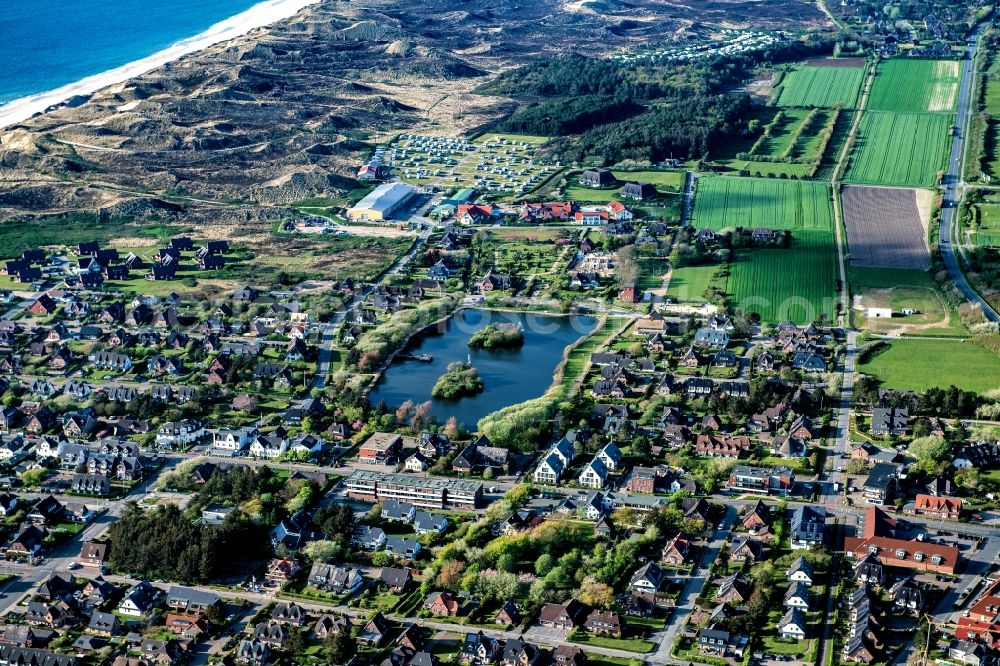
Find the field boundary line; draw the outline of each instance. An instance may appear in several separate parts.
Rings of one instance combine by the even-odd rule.
[[[852,313],[845,260],[844,241],[846,234],[840,200],[841,176],[845,161],[852,149],[874,79],[877,63],[872,63],[869,67],[866,79],[859,98],[855,115],[852,121],[852,125],[841,149],[841,153],[834,168],[830,183],[833,203],[835,237],[838,255],[838,263],[841,285],[840,294],[841,306],[838,315],[838,323],[842,326],[851,327]]]

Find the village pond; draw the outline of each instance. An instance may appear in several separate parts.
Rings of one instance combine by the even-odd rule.
[[[442,424],[453,414],[465,428],[473,429],[482,417],[508,406],[541,396],[551,385],[554,371],[561,359],[566,347],[594,330],[597,320],[590,316],[560,316],[475,309],[464,309],[457,312],[439,328],[435,327],[414,339],[401,356],[407,356],[391,364],[371,393],[370,400],[374,404],[384,400],[392,409],[411,399],[415,405],[430,399],[434,418]],[[484,381],[484,389],[481,393],[456,400],[440,400],[431,397],[431,391],[439,377],[446,372],[449,364],[457,361],[470,361]],[[468,343],[473,334],[490,323],[519,325],[524,330],[524,345],[516,349],[471,349]],[[427,354],[433,358],[430,362],[418,360],[412,356]]]

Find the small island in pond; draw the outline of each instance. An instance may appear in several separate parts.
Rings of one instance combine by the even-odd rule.
[[[484,384],[476,369],[468,363],[462,362],[454,362],[449,365],[447,370],[437,381],[432,390],[432,397],[440,399],[452,400],[477,394],[484,390]]]
[[[524,332],[520,327],[514,324],[489,324],[472,335],[468,343],[469,347],[488,350],[495,349],[512,349],[521,347],[524,343]]]

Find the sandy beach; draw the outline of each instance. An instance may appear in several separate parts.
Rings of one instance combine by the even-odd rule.
[[[0,129],[21,122],[77,96],[86,96],[104,88],[143,74],[170,62],[218,43],[238,37],[256,29],[293,16],[305,7],[315,4],[320,0],[265,0],[244,11],[217,23],[201,33],[183,40],[147,57],[99,74],[88,77],[56,89],[14,100],[0,107]]]

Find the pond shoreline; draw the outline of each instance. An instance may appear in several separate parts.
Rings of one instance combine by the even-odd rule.
[[[574,348],[597,330],[600,317],[588,314],[539,312],[463,305],[414,332],[400,347],[387,358],[380,370],[368,384],[367,395],[373,403],[383,400],[392,408],[408,399],[416,402],[431,401],[435,407],[434,417],[442,423],[450,416],[456,416],[465,427],[474,427],[482,417],[509,406],[547,394],[555,384],[555,373],[566,364],[567,348]],[[446,404],[430,395],[430,390],[449,362],[471,360],[481,371],[487,389],[482,393]],[[516,349],[477,349],[468,347],[467,339],[490,323],[519,323],[525,330],[525,345]],[[428,354],[434,359],[430,362],[417,362],[399,358],[416,353]],[[569,324],[575,316],[583,324]],[[532,318],[539,318],[538,326],[531,323]]]

